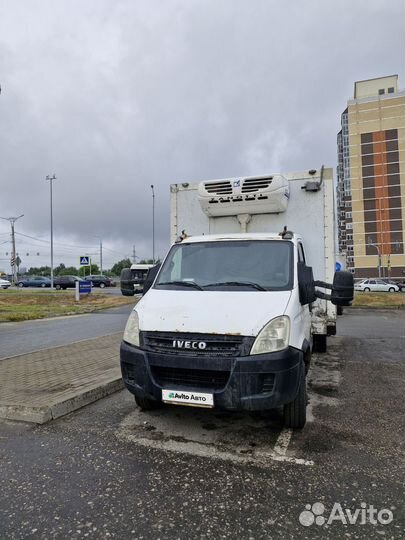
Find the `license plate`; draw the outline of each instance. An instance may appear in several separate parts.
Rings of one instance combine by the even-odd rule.
[[[207,393],[184,391],[166,389],[162,389],[162,401],[168,403],[199,407],[204,407],[213,408],[214,406],[213,393]]]

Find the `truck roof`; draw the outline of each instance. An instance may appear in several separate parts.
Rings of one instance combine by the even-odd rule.
[[[218,234],[202,235],[186,237],[181,243],[209,242],[217,241],[232,240],[283,240],[279,233],[271,232],[264,233],[230,233]],[[298,238],[298,236],[294,234],[293,238],[288,240],[293,240]]]
[[[132,264],[130,268],[132,270],[146,270],[151,268],[155,265],[153,264]]]

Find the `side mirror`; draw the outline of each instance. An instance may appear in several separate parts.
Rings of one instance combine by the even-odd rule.
[[[161,266],[161,263],[160,263],[149,269],[144,283],[143,286],[143,296],[150,289]]]
[[[353,300],[354,294],[354,281],[352,273],[344,271],[339,271],[334,274],[333,286],[332,284],[331,302],[335,305],[340,306],[349,306]]]
[[[300,304],[305,305],[312,303],[316,300],[315,287],[313,275],[312,267],[306,266],[304,262],[299,262],[297,267],[298,273],[299,294]]]

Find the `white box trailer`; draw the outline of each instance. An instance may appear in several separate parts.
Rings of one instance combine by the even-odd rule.
[[[283,406],[285,427],[302,428],[306,420],[306,376],[313,350],[326,351],[326,335],[336,333],[336,305],[348,305],[353,295],[353,279],[350,273],[335,272],[334,214],[332,170],[322,168],[318,171],[213,180],[192,184],[186,183],[171,185],[171,235],[173,244],[161,267],[151,270],[144,286],[144,295],[129,317],[121,347],[121,366],[124,382],[141,408],[150,409],[162,402],[236,410],[265,410]]]
[[[283,231],[284,227],[301,235],[304,241],[307,262],[313,269],[314,279],[332,284],[336,266],[333,169],[321,169],[295,173],[215,180],[198,183],[184,183],[174,184],[170,186],[171,197],[170,234],[172,244],[183,232],[189,236],[230,233],[277,233]],[[314,305],[312,321],[313,334],[323,336],[334,334],[336,323],[336,306],[324,299],[317,299]],[[273,197],[269,188],[276,178],[284,177],[286,182],[282,187],[283,200],[280,204],[280,212],[273,205],[267,213],[266,202]],[[212,210],[204,211],[201,207],[208,208],[210,200]],[[234,203],[231,198],[243,199]],[[203,188],[213,186],[209,192]],[[262,199],[268,194],[269,199]],[[200,200],[207,194],[204,200]]]

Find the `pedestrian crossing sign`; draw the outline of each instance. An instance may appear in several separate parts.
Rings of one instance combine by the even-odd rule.
[[[88,256],[81,256],[80,259],[80,265],[83,266],[89,266],[90,264],[90,257]]]

